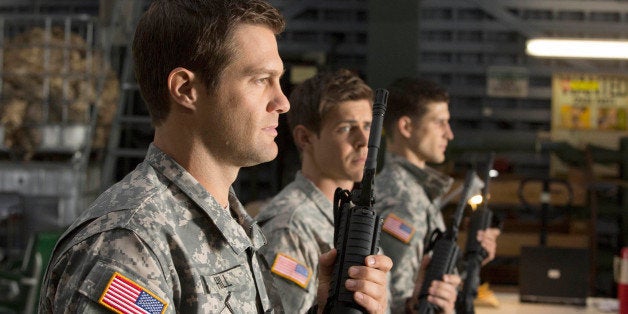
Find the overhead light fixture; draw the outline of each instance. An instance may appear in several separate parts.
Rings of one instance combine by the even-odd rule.
[[[530,55],[538,57],[569,58],[604,59],[628,59],[628,40],[605,40],[583,39],[568,39],[546,38],[529,39],[526,43],[526,53]]]

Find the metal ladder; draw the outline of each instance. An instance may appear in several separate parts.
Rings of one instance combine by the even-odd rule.
[[[112,123],[102,172],[101,186],[104,190],[134,168],[145,156],[148,145],[152,138],[152,127],[142,99],[139,93],[139,88],[134,76],[131,44],[135,27],[148,1],[140,0],[127,1],[119,0],[109,4],[105,10],[114,17],[119,16],[112,27],[117,30],[117,35],[125,40],[119,46],[122,60],[121,87],[120,100],[115,117]],[[146,141],[140,134],[150,138]]]

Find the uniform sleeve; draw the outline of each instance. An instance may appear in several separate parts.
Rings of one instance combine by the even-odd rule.
[[[319,253],[315,241],[309,241],[298,232],[285,228],[281,228],[273,230],[264,229],[267,240],[267,244],[260,250],[266,260],[271,268],[272,276],[274,279],[275,285],[280,293],[282,303],[286,313],[305,313],[316,303],[318,268]],[[301,269],[299,273],[294,273],[289,270],[283,270],[285,265]],[[307,284],[303,284],[305,280]]]
[[[420,266],[424,244],[426,229],[425,223],[421,223],[415,212],[411,215],[407,212],[408,204],[398,199],[381,199],[378,209],[385,222],[381,234],[380,241],[385,255],[389,256],[393,262],[393,267],[390,272],[391,276],[391,282],[390,289],[392,297],[391,308],[392,313],[405,312],[405,307],[406,299],[412,296]]]
[[[120,306],[132,306],[149,307],[151,311],[165,310],[164,313],[175,313],[175,306],[171,305],[172,295],[172,283],[168,283],[157,260],[143,241],[130,231],[117,229],[98,234],[74,245],[55,257],[51,263],[44,279],[40,309],[40,313],[111,313],[111,309]],[[121,289],[132,292],[126,298],[119,293]]]

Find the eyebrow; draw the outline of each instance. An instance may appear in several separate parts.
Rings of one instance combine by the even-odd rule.
[[[344,123],[358,124],[362,123],[360,121],[353,119],[348,119],[346,120],[341,120],[336,122],[336,125]],[[367,121],[364,123],[370,124],[373,122],[371,121]]]
[[[273,69],[262,67],[264,68],[254,67],[249,67],[251,68],[246,68],[244,71],[245,75],[250,76],[252,76],[262,74],[270,74],[274,76],[277,76],[282,77],[286,71],[285,67],[281,71],[277,71]]]

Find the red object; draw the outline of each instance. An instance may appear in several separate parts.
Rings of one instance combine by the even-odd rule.
[[[628,314],[628,247],[623,247],[621,251],[621,261],[619,270],[618,285],[619,314]]]

